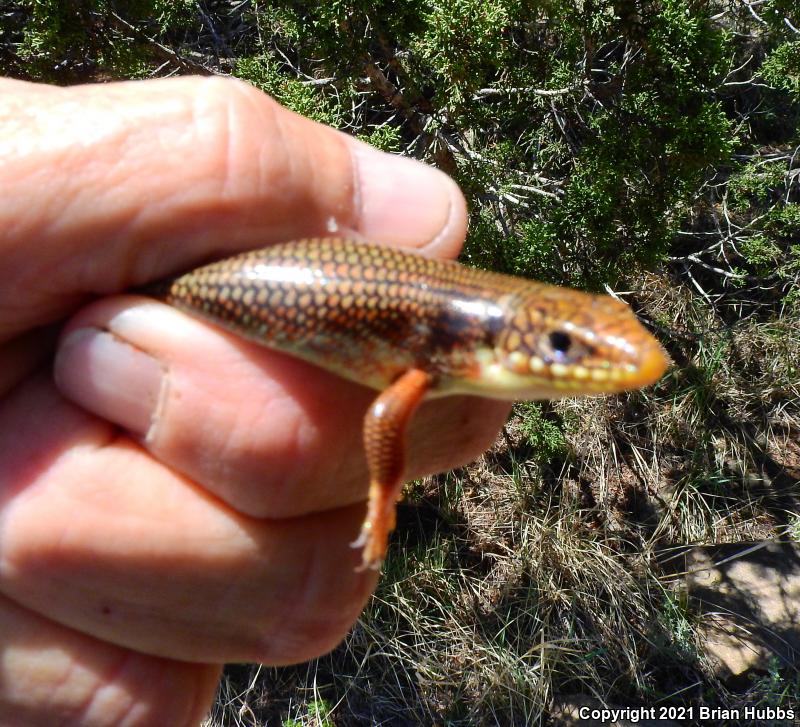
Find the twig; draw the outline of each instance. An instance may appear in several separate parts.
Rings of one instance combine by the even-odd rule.
[[[735,273],[718,268],[707,263],[698,258],[696,254],[691,254],[684,256],[667,258],[671,261],[680,261],[682,262],[688,260],[693,262],[708,270],[729,278],[740,279],[748,279],[758,277],[744,274]]]
[[[584,83],[577,83],[572,86],[559,89],[542,89],[534,87],[485,88],[479,90],[472,96],[473,100],[480,100],[485,97],[511,95],[515,93],[522,94],[527,94],[546,97],[555,97],[568,94],[582,87]]]
[[[509,184],[508,186],[513,189],[517,189],[548,197],[553,199],[560,200],[560,196],[559,194],[547,191],[540,188],[527,185],[515,184]]]

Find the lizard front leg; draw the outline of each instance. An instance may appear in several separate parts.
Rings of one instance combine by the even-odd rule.
[[[363,559],[359,570],[379,569],[385,557],[389,533],[394,529],[396,522],[396,503],[400,496],[404,482],[406,434],[410,419],[432,384],[430,375],[419,369],[410,369],[378,396],[369,409],[364,420],[364,444],[370,476],[368,511],[358,539],[353,543],[353,547],[363,547]]]

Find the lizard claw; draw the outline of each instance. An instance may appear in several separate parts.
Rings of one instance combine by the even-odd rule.
[[[354,548],[363,548],[362,563],[356,568],[356,572],[363,572],[367,570],[379,571],[385,558],[389,531],[385,526],[385,522],[381,520],[375,521],[368,519],[363,525],[358,538],[350,546]]]

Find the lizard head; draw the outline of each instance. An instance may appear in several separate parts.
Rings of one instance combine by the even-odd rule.
[[[627,305],[609,296],[589,294],[573,290],[530,282],[524,290],[510,295],[497,306],[490,345],[476,348],[474,374],[465,378],[468,390],[475,393],[516,400],[553,399],[564,397],[609,394],[647,386],[658,380],[667,368],[669,360],[660,344],[641,324]]]

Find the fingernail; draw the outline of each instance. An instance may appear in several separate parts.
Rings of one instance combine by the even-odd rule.
[[[442,235],[453,222],[458,201],[459,210],[463,205],[461,193],[454,181],[441,171],[411,159],[381,152],[364,143],[356,142],[353,148],[353,155],[356,163],[360,198],[361,230],[366,237],[389,238],[396,244],[412,247],[421,247]]]
[[[84,408],[139,435],[146,435],[157,408],[164,376],[163,369],[157,360],[107,331],[96,328],[79,328],[68,334],[61,342],[54,364],[55,382],[63,394]]]

